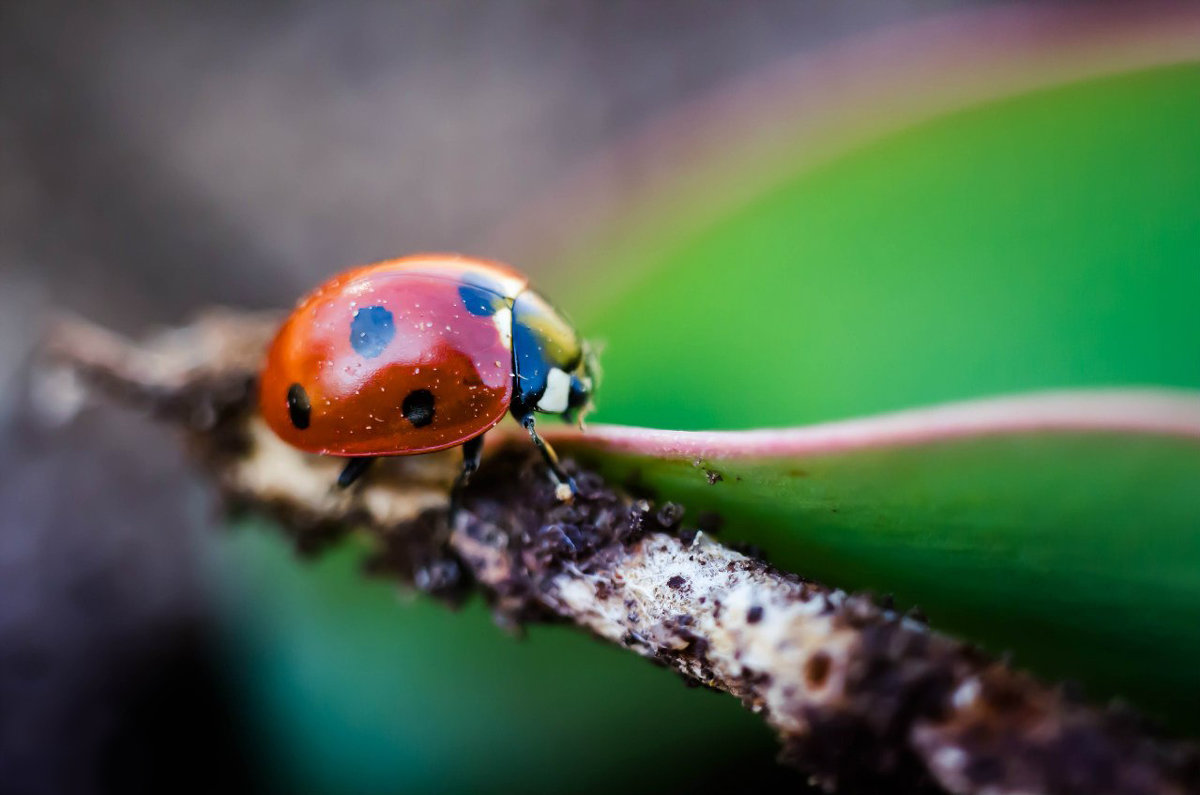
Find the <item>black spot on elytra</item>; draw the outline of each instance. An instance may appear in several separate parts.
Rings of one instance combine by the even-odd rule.
[[[392,313],[382,306],[372,306],[355,310],[351,327],[350,342],[355,351],[365,358],[373,358],[378,356],[384,351],[395,336],[394,320]]]
[[[309,428],[311,417],[311,405],[310,400],[303,386],[294,382],[289,388],[287,394],[287,405],[291,422],[298,429],[303,430]]]
[[[755,624],[762,620],[764,609],[760,606],[756,605],[749,608],[746,619],[748,623]]]
[[[419,428],[429,425],[433,420],[435,411],[434,406],[435,402],[434,395],[429,390],[419,389],[409,393],[405,398],[402,404],[402,411],[404,415],[414,426]]]
[[[465,307],[470,314],[477,316],[490,316],[496,312],[497,306],[495,300],[497,296],[493,293],[471,284],[462,284],[457,289]]]
[[[667,582],[668,587],[674,590],[677,590],[686,584],[687,580],[683,577],[679,575],[673,575]]]

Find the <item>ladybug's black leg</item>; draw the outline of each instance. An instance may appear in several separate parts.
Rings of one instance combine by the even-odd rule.
[[[557,486],[556,495],[563,501],[568,501],[579,493],[574,479],[561,468],[556,454],[551,446],[540,437],[536,430],[534,416],[531,412],[519,420],[529,433],[533,442],[541,453]]]
[[[370,467],[376,459],[375,457],[356,457],[350,459],[343,469],[338,479],[337,484],[339,488],[347,488],[359,479]]]
[[[461,494],[473,474],[478,470],[482,455],[484,434],[482,434],[465,442],[462,447],[463,453],[463,459],[462,468],[455,480],[450,493],[449,518],[450,526],[453,527],[460,505]]]

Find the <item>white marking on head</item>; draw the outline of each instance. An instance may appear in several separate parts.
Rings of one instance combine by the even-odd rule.
[[[510,308],[506,306],[495,311],[491,317],[494,324],[498,332],[500,340],[507,349],[511,350],[512,346],[512,312]]]
[[[562,413],[568,408],[571,380],[571,375],[558,368],[553,368],[548,372],[546,389],[536,406],[539,410],[549,413]]]

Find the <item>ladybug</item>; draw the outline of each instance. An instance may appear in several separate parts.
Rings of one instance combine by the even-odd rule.
[[[510,412],[529,434],[545,460],[560,499],[568,500],[577,492],[573,480],[562,469],[552,448],[537,434],[535,413],[559,414],[568,421],[580,420],[590,407],[596,362],[587,344],[557,310],[529,286],[526,276],[500,263],[449,254],[421,254],[363,266],[335,276],[301,300],[274,337],[260,381],[260,409],[268,425],[286,443],[309,452],[349,458],[337,482],[343,489],[357,480],[377,457],[422,454],[462,445],[464,461],[451,493],[452,515],[459,492],[479,465],[484,434]]]

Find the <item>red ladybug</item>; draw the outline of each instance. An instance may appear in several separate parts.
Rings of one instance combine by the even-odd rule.
[[[544,457],[563,500],[575,493],[575,485],[535,429],[534,412],[558,414],[571,421],[589,409],[595,366],[590,350],[570,324],[537,293],[527,287],[527,277],[502,264],[447,254],[424,254],[356,268],[331,279],[300,301],[273,340],[260,384],[260,408],[267,423],[282,440],[305,451],[350,458],[337,482],[343,487],[350,485],[380,456],[413,455],[463,445],[463,466],[451,496],[455,496],[479,465],[484,434],[510,412],[527,430]]]

